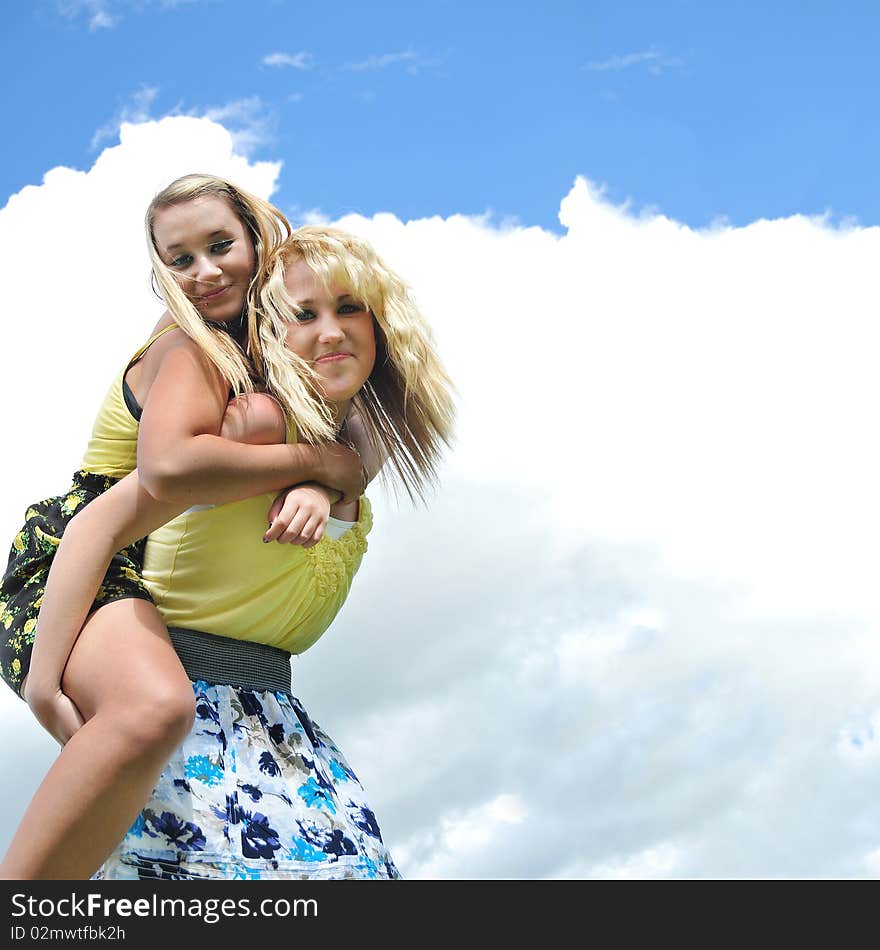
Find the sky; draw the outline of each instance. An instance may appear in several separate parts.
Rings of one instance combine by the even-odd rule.
[[[120,121],[179,113],[212,116],[237,133],[239,147],[256,156],[284,156],[285,168],[274,198],[294,218],[316,208],[328,214],[393,212],[405,219],[464,213],[560,231],[557,202],[579,173],[605,185],[610,200],[660,212],[699,228],[722,218],[740,226],[762,217],[828,213],[868,225],[880,221],[880,199],[868,185],[880,154],[875,97],[880,14],[869,0],[836,3],[784,0],[769,4],[750,0],[734,5],[677,0],[660,4],[627,0],[577,0],[404,3],[335,3],[332,17],[318,0],[37,0],[6,6],[0,60],[5,122],[15,138],[0,167],[0,194],[12,194],[54,165],[85,169],[114,138]]]
[[[16,90],[4,113],[18,146],[0,156],[0,267],[9,315],[2,331],[7,400],[2,415],[7,450],[0,527],[11,540],[30,501],[63,491],[79,461],[105,387],[155,323],[161,307],[151,295],[140,219],[152,193],[180,173],[208,169],[270,198],[297,220],[326,219],[365,236],[413,286],[460,393],[457,440],[427,507],[414,509],[374,491],[375,529],[347,605],[322,640],[294,663],[295,692],[341,746],[366,786],[398,866],[408,878],[871,878],[880,876],[880,683],[876,407],[878,205],[873,187],[873,40],[879,19],[866,4],[743,4],[728,12],[703,4],[510,4],[338,7],[272,2],[92,2],[40,2],[5,15],[4,88]],[[0,849],[55,752],[20,701],[0,693]]]

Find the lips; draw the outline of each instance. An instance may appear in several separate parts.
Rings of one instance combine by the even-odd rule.
[[[231,285],[227,285],[215,291],[201,295],[199,299],[203,302],[210,301],[216,299],[227,292]]]
[[[315,359],[315,363],[324,363],[340,361],[347,358],[351,358],[352,354],[348,352],[336,352],[324,354]]]

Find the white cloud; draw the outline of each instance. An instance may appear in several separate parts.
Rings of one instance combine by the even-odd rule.
[[[459,437],[427,509],[397,507],[375,491],[376,528],[349,601],[331,631],[294,665],[296,691],[343,748],[365,784],[402,871],[408,877],[748,877],[877,875],[880,809],[876,804],[880,609],[876,600],[879,452],[871,435],[880,391],[874,275],[880,231],[801,217],[696,231],[658,214],[614,206],[588,180],[578,179],[560,205],[561,234],[456,215],[404,222],[389,214],[343,218],[342,224],[365,235],[414,286],[461,393]],[[12,197],[0,214],[0,252],[11,273],[3,335],[7,392],[18,395],[3,414],[4,438],[28,465],[8,465],[0,509],[0,536],[12,537],[28,502],[63,489],[82,451],[104,386],[157,319],[139,221],[150,195],[170,178],[197,168],[214,170],[268,196],[281,168],[235,154],[231,132],[204,118],[178,116],[121,127],[121,140],[84,172],[59,167]],[[0,769],[20,776],[3,811],[6,838],[48,757],[17,701],[4,691]],[[48,275],[41,247],[49,225],[67,238]],[[65,400],[64,426],[57,425],[59,393]]]
[[[880,847],[865,855],[864,862],[865,868],[869,876],[873,878],[880,878]]]
[[[603,72],[611,71],[618,72],[636,66],[643,66],[654,75],[658,75],[670,68],[683,66],[683,62],[680,58],[668,56],[654,49],[636,52],[613,56],[605,60],[589,62],[584,68],[590,71]]]
[[[222,124],[231,130],[234,150],[243,155],[250,156],[259,148],[273,141],[277,120],[276,114],[262,102],[259,96],[252,96],[229,102],[223,105],[209,107],[203,110],[195,110],[191,113]]]
[[[151,117],[151,107],[159,92],[159,86],[154,86],[145,85],[132,95],[130,101],[122,106],[115,117],[96,130],[91,141],[91,148],[96,149],[102,142],[116,137],[123,123],[136,124],[148,121]]]
[[[106,10],[97,9],[91,17],[89,25],[91,31],[111,28],[116,25],[119,19],[112,17]]]
[[[585,879],[622,880],[667,878],[674,876],[681,864],[681,855],[679,850],[674,844],[666,843],[645,849],[634,854],[617,856],[595,866],[586,866],[575,864],[565,868],[557,875],[557,879]]]
[[[110,12],[112,0],[58,0],[57,7],[60,13],[67,19],[74,20],[84,15],[88,20],[90,31],[112,28],[118,22],[118,18],[113,16]]]
[[[426,57],[411,50],[407,51],[372,55],[361,61],[343,64],[341,69],[347,71],[376,71],[385,69],[393,65],[404,64],[407,72],[414,75],[422,68],[439,64],[440,60]]]
[[[465,812],[441,815],[436,826],[421,830],[412,840],[403,843],[397,850],[395,860],[401,863],[412,877],[427,879],[445,879],[466,876],[461,869],[491,851],[503,846],[503,838],[516,833],[515,826],[520,826],[528,816],[527,809],[516,795],[501,793],[493,799]]]
[[[74,21],[84,18],[88,20],[89,30],[93,32],[100,29],[111,29],[121,22],[128,11],[140,12],[149,7],[157,7],[161,9],[169,9],[194,3],[216,2],[216,0],[56,0],[57,9],[65,18]]]
[[[159,93],[159,87],[145,85],[118,111],[115,117],[95,131],[91,144],[93,149],[108,139],[115,138],[123,124],[137,124],[169,117],[185,115],[205,118],[224,125],[232,136],[233,148],[242,155],[250,156],[259,148],[273,141],[277,124],[277,113],[257,96],[246,97],[218,105],[185,108],[181,102],[157,116],[152,116],[152,108]]]
[[[282,52],[277,52],[264,56],[262,60],[263,64],[269,66],[282,66],[291,67],[300,70],[306,70],[311,68],[313,64],[312,55],[307,51],[300,51],[294,54],[290,54]]]

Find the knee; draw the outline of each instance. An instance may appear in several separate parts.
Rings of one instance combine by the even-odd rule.
[[[162,684],[136,697],[129,703],[118,724],[131,750],[148,756],[154,753],[168,755],[190,734],[195,718],[195,701],[191,685],[187,679]]]
[[[158,704],[162,710],[158,717],[161,725],[161,732],[168,737],[174,747],[180,744],[192,730],[195,718],[196,707],[194,693],[190,682],[188,678],[159,698]]]

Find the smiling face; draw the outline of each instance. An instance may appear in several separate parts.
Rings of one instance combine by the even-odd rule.
[[[184,292],[205,320],[224,322],[237,318],[244,310],[248,287],[255,270],[255,251],[250,233],[230,204],[223,198],[211,194],[193,199],[159,207],[153,213],[152,232],[155,245],[161,259],[177,277]]]
[[[376,343],[373,317],[363,303],[351,295],[348,288],[332,283],[327,287],[301,257],[286,263],[284,283],[288,294],[298,307],[288,326],[286,344],[290,350],[310,364],[318,375],[324,397],[336,406],[340,418],[347,411],[350,400],[363,386],[373,369],[376,355]]]

